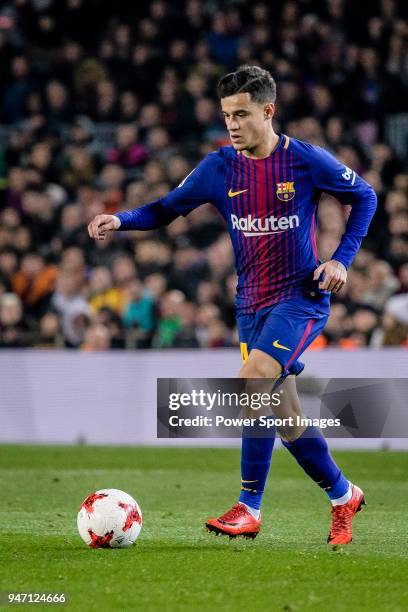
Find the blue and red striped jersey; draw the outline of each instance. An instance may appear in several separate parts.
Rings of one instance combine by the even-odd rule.
[[[331,257],[349,267],[366,233],[376,207],[376,197],[372,187],[352,170],[342,164],[324,149],[280,134],[279,143],[271,155],[263,159],[250,159],[229,145],[207,155],[179,186],[159,201],[165,214],[184,215],[203,203],[211,202],[225,219],[233,246],[238,277],[236,306],[239,311],[249,313],[301,293],[319,263],[316,241],[317,209],[321,193],[326,192],[334,196],[342,203],[353,206],[338,249]],[[120,213],[124,229],[132,227],[129,213]],[[143,208],[136,211],[141,215]]]

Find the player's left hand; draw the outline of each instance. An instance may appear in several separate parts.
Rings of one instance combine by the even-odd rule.
[[[318,281],[322,273],[324,273],[324,278],[319,283],[319,289],[331,291],[337,293],[344,285],[347,279],[347,270],[343,264],[335,260],[331,260],[321,264],[315,269],[313,279]]]

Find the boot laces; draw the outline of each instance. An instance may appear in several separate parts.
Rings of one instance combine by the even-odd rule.
[[[219,518],[225,521],[230,521],[236,519],[245,514],[247,514],[247,510],[243,504],[241,504],[237,503],[228,511],[223,515]]]
[[[349,509],[346,504],[343,505],[333,506],[332,511],[333,520],[332,521],[332,526],[330,531],[330,535],[333,536],[338,535],[344,532],[349,530],[350,526],[350,519],[351,517]]]

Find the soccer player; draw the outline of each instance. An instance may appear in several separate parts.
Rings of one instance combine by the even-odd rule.
[[[147,230],[166,225],[180,215],[185,215],[201,204],[211,202],[225,219],[234,250],[238,276],[236,312],[243,363],[239,376],[248,379],[272,379],[280,381],[287,397],[284,416],[302,415],[294,379],[304,368],[298,358],[323,329],[329,315],[330,293],[339,291],[346,281],[347,271],[360,246],[376,207],[376,196],[372,188],[351,169],[343,165],[324,149],[275,132],[272,123],[275,110],[276,86],[270,73],[256,66],[243,66],[221,78],[217,89],[231,144],[207,155],[179,186],[162,198],[137,209],[112,215],[97,215],[88,226],[89,236],[102,241],[109,232],[116,230]],[[352,538],[352,519],[365,502],[363,491],[347,479],[335,462],[319,429],[311,427],[288,427],[281,431],[282,442],[310,478],[328,494],[332,507],[332,519],[328,542],[332,544],[348,544]],[[268,437],[259,437],[244,428],[242,440],[241,468],[242,480],[239,501],[222,516],[206,520],[207,529],[224,535],[255,537],[261,525],[260,508],[274,444],[275,431],[270,427]],[[316,223],[318,203],[322,191],[330,194],[351,208],[345,231],[336,250],[329,261],[319,262],[316,244]]]

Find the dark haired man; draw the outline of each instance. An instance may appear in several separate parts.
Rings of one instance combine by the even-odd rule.
[[[338,292],[346,281],[347,271],[366,233],[376,207],[374,190],[351,169],[343,165],[323,149],[275,132],[272,125],[276,94],[275,82],[267,71],[255,66],[244,66],[220,79],[218,90],[223,114],[232,144],[208,155],[178,187],[161,199],[135,210],[114,215],[99,215],[89,224],[89,235],[95,239],[104,239],[111,230],[152,229],[169,223],[179,215],[185,215],[201,204],[211,202],[225,218],[234,249],[238,276],[236,307],[237,321],[244,364],[239,374],[244,379],[279,379],[288,399],[285,416],[301,415],[294,378],[305,366],[297,359],[323,328],[329,315],[330,292]],[[347,544],[352,539],[352,520],[364,502],[363,491],[347,480],[331,456],[326,441],[316,427],[289,427],[280,432],[284,444],[307,474],[327,492],[332,504],[332,522],[328,540],[331,544]],[[238,502],[222,516],[207,521],[206,528],[222,535],[255,537],[260,527],[260,505],[269,469],[275,434],[265,437],[256,437],[244,429],[242,444],[242,486]],[[319,262],[316,244],[316,221],[318,201],[323,191],[352,206],[345,232],[332,258],[324,263]]]

